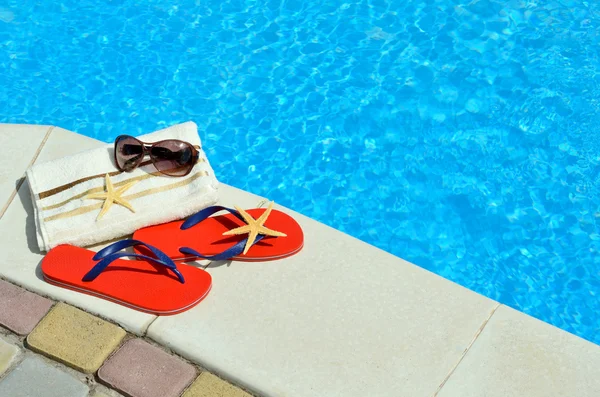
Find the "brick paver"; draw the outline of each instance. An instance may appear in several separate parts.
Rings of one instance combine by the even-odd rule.
[[[64,303],[58,303],[52,308],[55,302],[0,279],[0,325],[19,335],[28,335],[25,346],[85,373],[92,373],[102,367],[98,375],[104,383],[132,397],[179,397],[183,393],[183,397],[251,397],[248,393],[207,372],[203,373],[194,380],[197,374],[195,367],[155,346],[140,339],[129,340],[109,361],[102,365],[113,351],[118,348],[126,333],[123,329],[90,314]],[[0,338],[0,377],[0,396],[21,397],[78,397],[88,396],[88,387],[72,375],[59,369],[40,357],[30,354],[18,365],[21,348]],[[115,391],[99,386],[101,390],[93,390],[88,397],[110,397],[121,396]]]
[[[192,382],[196,375],[196,371],[193,366],[178,358],[140,339],[133,339],[128,341],[100,368],[98,375],[101,380],[111,387],[133,397],[178,397],[188,385]]]
[[[36,357],[27,357],[24,361],[11,371],[0,383],[0,396],[21,397],[87,397],[89,389],[88,386],[81,382],[71,375],[58,369],[40,358]]]
[[[117,326],[64,303],[58,303],[38,325],[28,337],[27,342],[32,349],[55,359],[85,373],[91,373],[97,370],[107,358],[117,347],[126,334],[124,330]]]
[[[251,397],[251,395],[244,391],[228,383],[216,376],[208,372],[203,372],[192,384],[181,397]]]
[[[19,351],[18,347],[5,341],[2,339],[0,339],[0,375],[2,375],[10,366],[13,362],[17,355],[18,355]]]
[[[36,325],[52,306],[53,302],[50,300],[25,290],[3,280],[0,280],[0,325],[1,325],[20,335],[25,335],[31,332]]]

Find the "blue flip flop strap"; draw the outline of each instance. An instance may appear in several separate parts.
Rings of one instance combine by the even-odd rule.
[[[187,247],[181,247],[179,250],[180,252],[185,254],[190,255],[204,259],[215,261],[222,260],[226,260],[239,255],[243,252],[247,239],[244,239],[228,249],[218,254],[210,256],[203,255],[191,248]],[[255,240],[254,245],[265,237],[264,235],[258,235]]]
[[[124,240],[118,241],[106,247],[99,251],[94,255],[93,260],[100,260],[108,256],[127,248],[140,245],[148,249],[161,261],[167,263],[172,262],[168,256],[158,249],[143,242],[138,240],[130,239],[126,239]]]
[[[165,266],[175,274],[181,283],[185,283],[184,277],[177,268],[175,264],[166,254],[154,247],[137,240],[128,239],[116,242],[98,252],[93,258],[93,260],[101,260],[83,277],[83,281],[92,281],[116,259],[124,257],[132,257],[144,259],[159,265]],[[124,252],[117,252],[123,249],[139,245],[143,246],[149,249],[157,258],[139,254]]]
[[[190,228],[203,221],[208,218],[215,213],[220,211],[225,210],[231,213],[239,219],[246,222],[237,210],[226,207],[220,206],[212,206],[204,209],[189,217],[181,226],[181,230],[185,230]]]

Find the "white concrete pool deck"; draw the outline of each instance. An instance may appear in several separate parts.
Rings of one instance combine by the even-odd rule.
[[[28,165],[99,146],[104,143],[56,127],[0,124],[0,147],[4,148],[0,162],[0,276],[33,291],[61,300],[113,321],[134,333],[146,336],[233,382],[264,396],[385,396],[496,397],[600,396],[600,346],[594,344],[486,298],[403,260],[290,210],[305,231],[305,247],[298,255],[282,260],[259,263],[223,262],[203,264],[213,277],[213,290],[203,302],[191,310],[180,315],[156,318],[97,298],[54,287],[42,281],[37,269],[43,254],[37,250],[29,189],[23,178]],[[262,198],[226,185],[220,185],[221,204],[254,207]]]

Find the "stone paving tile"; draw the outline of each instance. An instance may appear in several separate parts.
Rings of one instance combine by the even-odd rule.
[[[96,384],[93,391],[91,392],[89,397],[123,397],[123,395],[114,390],[110,389],[105,386],[101,384]]]
[[[2,147],[2,155],[0,158],[0,217],[1,219],[7,206],[15,195],[16,189],[25,173],[26,169],[34,158],[47,133],[51,127],[47,126],[20,125],[10,124],[0,124],[0,147]]]
[[[216,376],[208,372],[203,372],[192,384],[181,397],[251,397],[251,395],[244,391],[230,384]]]
[[[27,357],[24,361],[11,371],[0,383],[0,396],[13,397],[87,397],[89,390],[88,386],[76,379],[71,375],[58,369],[40,358],[36,357]]]
[[[0,280],[0,325],[1,325],[20,335],[28,335],[51,307],[53,303],[52,301],[43,297],[30,292],[3,280]]]
[[[139,339],[128,340],[100,369],[98,375],[103,382],[115,389],[133,397],[178,397],[196,376],[196,371],[193,366],[153,345]]]
[[[460,363],[436,396],[443,397],[513,397],[600,397],[600,348],[594,344],[506,306],[502,305],[495,313]]]
[[[14,360],[17,356],[19,352],[19,348],[18,347],[7,342],[0,338],[0,376],[10,367]]]
[[[32,349],[55,359],[82,372],[91,373],[97,370],[107,358],[117,347],[127,333],[119,327],[83,311],[63,303],[58,303],[38,325],[28,337],[27,342]]]
[[[37,158],[36,163],[44,162],[68,156],[83,151],[96,148],[106,144],[95,139],[63,129],[59,127],[53,127],[49,138],[44,145],[44,147]]]

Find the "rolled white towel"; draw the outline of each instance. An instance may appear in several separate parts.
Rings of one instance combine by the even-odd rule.
[[[104,147],[82,152],[59,159],[34,165],[26,172],[33,200],[38,244],[41,251],[46,251],[60,244],[66,243],[78,246],[87,246],[128,235],[140,228],[184,218],[217,202],[218,182],[203,150],[199,150],[199,158],[192,171],[185,177],[171,177],[160,174],[151,163],[130,172],[120,172],[114,164],[113,145],[109,144]],[[188,121],[138,138],[146,143],[167,139],[179,139],[201,147],[196,124]],[[115,191],[127,188],[118,194],[134,211],[116,201],[101,218],[97,219],[106,200],[102,197],[107,191],[107,184],[113,185]]]

